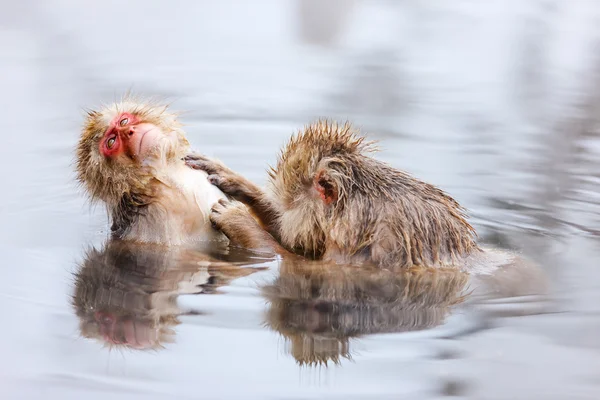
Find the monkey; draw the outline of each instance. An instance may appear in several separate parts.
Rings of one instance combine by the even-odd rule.
[[[298,364],[306,366],[340,364],[343,358],[351,359],[351,339],[379,333],[404,332],[431,329],[442,324],[454,308],[465,302],[469,295],[469,274],[453,268],[427,268],[414,266],[396,271],[371,266],[360,267],[321,261],[305,261],[293,258],[283,261],[277,277],[274,281],[262,286],[261,291],[268,304],[264,325],[283,336],[288,343],[288,350]]]
[[[87,193],[92,203],[101,202],[106,206],[111,222],[111,237],[123,240],[174,245],[191,244],[201,241],[227,241],[226,237],[211,226],[208,216],[212,204],[226,196],[217,188],[207,181],[205,172],[186,167],[183,158],[190,150],[190,146],[176,112],[171,112],[168,105],[157,101],[140,99],[128,94],[121,101],[103,106],[97,110],[88,110],[76,151],[76,166],[77,180]]]
[[[514,255],[494,249],[483,248],[478,244],[476,231],[468,221],[467,210],[440,188],[420,180],[377,159],[372,155],[379,150],[376,141],[368,139],[349,123],[340,124],[326,120],[317,120],[292,136],[278,154],[276,165],[268,170],[268,186],[264,190],[230,169],[221,162],[198,153],[190,153],[185,158],[188,167],[207,171],[209,181],[238,202],[221,199],[212,207],[210,218],[214,225],[232,240],[250,242],[252,238],[260,238],[263,248],[269,248],[276,254],[343,263],[373,264],[385,268],[408,268],[413,266],[450,267],[483,271],[491,265],[502,265],[514,262]]]
[[[93,247],[86,252],[75,273],[71,303],[79,321],[79,330],[82,337],[96,340],[110,348],[125,348],[133,350],[163,350],[166,344],[175,342],[175,327],[180,323],[179,316],[202,314],[195,310],[187,311],[181,310],[177,303],[177,297],[182,294],[219,294],[219,288],[227,285],[233,280],[261,271],[263,267],[247,266],[250,262],[244,258],[232,257],[221,261],[208,254],[179,246],[172,246],[111,239],[99,249]],[[256,257],[251,263],[257,263]]]

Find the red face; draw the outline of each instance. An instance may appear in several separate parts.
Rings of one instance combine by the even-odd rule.
[[[159,127],[149,123],[140,122],[138,117],[129,113],[121,113],[110,122],[109,126],[99,144],[101,154],[108,158],[115,158],[123,154],[137,161],[141,161],[156,144],[159,140],[165,136]]]

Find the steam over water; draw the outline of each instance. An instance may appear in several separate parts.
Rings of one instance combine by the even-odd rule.
[[[431,399],[454,395],[475,399],[596,399],[600,397],[600,191],[600,145],[598,120],[600,101],[599,2],[562,0],[417,2],[340,0],[178,1],[86,1],[31,0],[0,5],[0,66],[3,193],[2,197],[0,307],[4,322],[0,335],[0,398],[5,399],[174,399],[399,399]],[[527,256],[533,265],[484,276],[396,274],[290,265],[237,249],[209,248],[197,253],[159,252],[155,249],[106,247],[108,220],[101,206],[91,207],[75,183],[73,156],[85,109],[120,98],[125,91],[166,98],[181,114],[191,145],[261,184],[287,137],[318,116],[351,121],[381,143],[378,157],[446,190],[468,209],[483,243]],[[88,299],[79,309],[71,304],[74,292]],[[135,343],[138,348],[122,349],[116,342]],[[75,272],[89,279],[76,281]]]

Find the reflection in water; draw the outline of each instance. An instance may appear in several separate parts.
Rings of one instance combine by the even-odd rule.
[[[6,362],[0,377],[2,399],[74,398],[158,399],[203,397],[225,399],[307,398],[398,399],[440,398],[439,385],[450,395],[463,381],[469,393],[458,393],[473,399],[600,399],[600,271],[597,260],[600,253],[600,109],[598,32],[599,2],[559,0],[493,1],[372,1],[304,0],[245,2],[218,1],[142,2],[87,1],[5,1],[0,15],[2,50],[0,81],[4,98],[4,192],[1,201],[3,262],[0,301],[5,324],[0,341]],[[472,212],[473,223],[487,243],[520,252],[536,261],[549,279],[549,299],[536,296],[539,273],[505,267],[500,274],[483,276],[460,308],[461,316],[445,323],[434,341],[423,331],[406,338],[373,337],[361,344],[361,362],[338,369],[321,389],[300,381],[294,357],[277,357],[277,333],[258,329],[263,303],[242,289],[224,296],[179,296],[180,309],[219,310],[219,315],[180,318],[182,324],[176,327],[178,345],[156,354],[140,351],[113,358],[93,342],[71,339],[74,315],[65,315],[65,276],[74,257],[81,257],[80,244],[104,239],[107,218],[100,212],[91,213],[73,184],[72,155],[84,106],[110,101],[129,89],[175,102],[178,109],[188,110],[190,141],[206,154],[216,156],[257,183],[263,183],[265,165],[273,164],[280,143],[314,117],[349,119],[384,143],[380,158],[445,188]],[[137,288],[140,283],[123,267],[93,268],[88,261],[81,271],[79,313],[84,328],[98,323],[85,305],[93,305],[99,287]],[[136,292],[146,301],[161,294],[153,288],[174,285],[150,273]],[[128,25],[114,15],[137,15],[147,23]],[[159,312],[146,304],[139,314],[120,310],[125,316]],[[453,357],[425,357],[438,349]],[[349,338],[353,358],[360,343]],[[89,253],[99,266],[102,255]],[[286,328],[308,337],[306,330]],[[269,274],[251,274],[252,281]]]
[[[291,354],[299,364],[315,365],[333,363],[338,364],[341,357],[351,359],[350,339],[369,334],[422,330],[432,328],[443,323],[451,308],[464,300],[468,274],[456,270],[415,268],[399,271],[335,265],[315,262],[307,264],[287,261],[282,264],[279,276],[274,282],[261,288],[269,303],[266,319],[269,327],[278,332],[289,341]]]
[[[221,260],[215,255],[188,249],[147,244],[135,244],[119,241],[109,241],[101,250],[93,249],[89,250],[75,275],[75,287],[72,302],[80,322],[80,330],[83,337],[96,339],[111,346],[117,345],[135,349],[161,349],[164,343],[175,341],[173,327],[179,324],[178,316],[185,313],[177,306],[177,297],[182,294],[216,294],[219,287],[226,285],[234,279],[252,274],[262,268],[244,267],[240,257]],[[256,264],[257,259],[251,261]]]

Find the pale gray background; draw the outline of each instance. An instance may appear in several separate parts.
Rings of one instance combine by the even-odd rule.
[[[1,229],[0,312],[4,319],[0,335],[0,397],[4,399],[104,399],[241,398],[418,399],[441,398],[448,383],[458,382],[465,399],[600,399],[599,145],[597,121],[600,91],[600,4],[597,0],[309,1],[275,0],[136,1],[7,0],[0,2],[0,119],[3,195],[0,204]],[[285,351],[281,338],[260,326],[264,302],[255,291],[256,278],[238,280],[224,296],[179,299],[209,312],[207,316],[186,319],[178,329],[177,343],[156,354],[107,352],[96,343],[78,338],[76,318],[68,304],[72,273],[86,246],[103,242],[108,222],[101,209],[91,209],[74,183],[72,160],[84,109],[119,97],[128,89],[173,100],[175,109],[188,111],[184,117],[193,147],[219,158],[257,182],[264,183],[265,169],[286,137],[317,116],[349,119],[381,141],[381,158],[447,190],[472,211],[473,221],[485,240],[524,252],[539,262],[554,282],[554,302],[542,308],[552,312],[536,316],[535,306],[510,299],[453,316],[445,326],[427,332],[379,335],[353,342],[354,360],[330,369],[300,369]],[[451,340],[440,338],[482,318],[491,319],[491,328]],[[441,360],[433,357],[444,349],[455,349],[456,358]],[[508,317],[491,318],[498,309]]]

